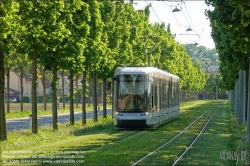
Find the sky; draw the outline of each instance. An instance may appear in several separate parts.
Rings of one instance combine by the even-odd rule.
[[[193,43],[197,43],[201,45],[211,49],[215,47],[213,40],[211,36],[211,30],[210,23],[209,19],[205,15],[205,9],[209,9],[212,10],[213,8],[206,5],[204,1],[190,1],[182,0],[182,2],[155,1],[143,0],[134,0],[134,8],[137,10],[146,8],[144,7],[151,3],[150,14],[150,23],[161,22],[165,22],[166,26],[170,23],[171,32],[176,35],[176,41],[182,44]],[[179,9],[183,9],[179,12],[173,12],[171,11],[177,7]],[[193,31],[186,31],[189,27]]]

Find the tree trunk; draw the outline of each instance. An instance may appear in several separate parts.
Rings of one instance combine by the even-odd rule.
[[[10,92],[10,68],[7,68],[6,70],[7,84],[7,98],[6,96],[7,102],[7,113],[10,113],[10,102],[9,101],[10,95],[9,90]]]
[[[41,72],[42,74],[41,82],[43,87],[43,110],[47,110],[47,102],[46,99],[47,101],[46,96],[46,87],[45,83],[46,77],[46,72],[44,68]]]
[[[32,93],[31,91],[32,95],[32,133],[36,134],[38,133],[37,118],[37,67],[38,55],[37,51],[36,46],[34,46],[33,50],[33,54],[32,61],[33,59],[32,68]]]
[[[88,90],[88,95],[89,93],[88,98],[88,107],[90,107],[90,96],[91,98],[90,94],[91,86],[90,85],[91,79],[89,75],[88,85],[89,83]],[[92,95],[93,97],[93,92]]]
[[[98,120],[98,114],[97,107],[98,103],[97,98],[97,85],[96,74],[96,70],[94,70],[93,73],[93,92],[92,90],[93,94],[92,92],[93,96],[93,101],[94,115],[94,122],[97,122]]]
[[[109,93],[109,101],[111,106],[112,105],[112,87],[114,86],[112,85],[112,81],[110,82],[110,87],[109,87],[109,90],[108,90],[109,92],[108,92]],[[113,80],[113,79],[112,79]]]
[[[246,88],[245,83],[246,72],[242,70],[240,70],[239,77],[239,95],[240,93],[239,98],[240,96],[239,105],[240,105],[239,109],[238,124],[240,125],[245,123],[245,102],[246,96],[245,98],[246,93],[245,92]]]
[[[74,125],[74,101],[73,100],[74,96],[73,92],[74,84],[74,80],[73,79],[74,75],[72,71],[70,73],[70,78],[69,76],[70,80],[70,124],[73,125]]]
[[[86,71],[83,71],[82,80],[82,125],[85,125],[86,123]]]
[[[250,140],[250,56],[249,58],[249,62],[248,66],[249,64],[248,77],[248,82],[247,86],[248,92],[247,97],[248,95],[247,102],[247,115],[246,113],[247,117],[246,132],[246,142],[248,142],[249,144]]]
[[[75,81],[76,89],[75,102],[76,100],[76,108],[78,108],[78,102],[79,104],[78,99],[78,75],[77,73]]]
[[[107,83],[106,78],[103,78],[103,91],[102,89],[103,92],[102,97],[103,103],[102,101],[103,105],[103,118],[107,118],[107,114],[106,101],[106,81]]]
[[[20,80],[20,88],[21,86],[20,95],[20,110],[23,111],[23,89],[24,91],[23,86],[23,69],[20,65],[20,78],[19,76]]]
[[[53,66],[52,70],[53,74],[52,89],[52,105],[53,121],[53,131],[54,131],[58,130],[58,126],[57,111],[57,84],[58,86],[57,77],[57,67],[55,66]]]
[[[1,50],[2,48],[0,47],[0,79],[1,77],[0,82],[0,141],[5,140],[7,140],[6,124],[5,109],[4,99],[5,89],[5,79],[4,62],[4,54],[2,50]]]
[[[111,95],[110,99],[112,104],[112,118],[113,120],[114,110],[114,99],[113,101],[114,95],[114,89],[115,91],[114,86],[114,79],[112,79],[111,83],[112,81],[111,86]]]
[[[64,87],[65,82],[64,79],[64,72],[61,72],[62,86],[61,91],[62,95],[63,109],[65,109],[65,97],[64,94],[65,96]]]

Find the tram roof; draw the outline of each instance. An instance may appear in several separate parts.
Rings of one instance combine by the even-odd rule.
[[[137,74],[148,73],[146,74],[151,73],[155,74],[157,73],[166,74],[177,79],[180,77],[177,76],[172,74],[165,71],[159,69],[155,67],[145,66],[139,67],[141,66],[137,66],[135,67],[118,67],[115,72],[115,75],[124,74],[128,73],[126,74],[139,73]]]

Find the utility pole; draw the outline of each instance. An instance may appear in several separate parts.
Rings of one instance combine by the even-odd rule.
[[[148,66],[150,66],[150,54],[152,54],[154,50],[157,43],[158,43],[158,39],[157,38],[152,48],[151,47],[151,51],[147,52],[148,47],[147,49],[144,43],[144,48],[146,53],[148,57]]]

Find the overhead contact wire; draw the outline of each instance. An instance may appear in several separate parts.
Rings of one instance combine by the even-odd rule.
[[[162,22],[155,11],[151,3],[149,3],[145,0],[145,1],[152,9],[152,10],[160,23]]]

